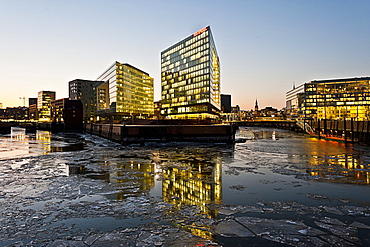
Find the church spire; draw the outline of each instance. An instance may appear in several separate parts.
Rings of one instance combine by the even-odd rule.
[[[259,116],[258,104],[257,97],[256,99],[254,112],[254,116],[257,117]]]
[[[255,110],[258,110],[258,102],[256,97],[255,108]]]

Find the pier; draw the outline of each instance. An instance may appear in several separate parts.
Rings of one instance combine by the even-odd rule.
[[[353,119],[347,120],[332,120],[328,119],[314,120],[305,121],[305,124],[310,126],[315,132],[309,133],[316,136],[320,139],[324,139],[343,142],[346,143],[357,143],[361,144],[370,145],[370,124],[368,120],[364,121],[360,121]]]
[[[202,142],[225,143],[233,143],[235,139],[236,126],[232,125],[133,125],[111,124],[85,124],[85,132],[103,137],[115,141],[125,143],[163,142]]]

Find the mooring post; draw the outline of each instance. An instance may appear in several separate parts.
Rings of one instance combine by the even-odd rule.
[[[364,132],[365,126],[365,120],[362,120],[361,123],[361,142],[364,143],[365,137],[364,138],[365,130]]]
[[[347,125],[346,127],[347,123],[346,125],[346,119],[344,119],[344,128],[343,126],[344,132],[344,139],[345,145],[347,142]]]
[[[112,140],[113,130],[113,123],[110,123],[108,134],[108,140]]]
[[[366,139],[366,144],[369,144],[369,120],[367,120],[367,124]]]
[[[352,117],[351,120],[351,142],[354,143],[354,121]]]

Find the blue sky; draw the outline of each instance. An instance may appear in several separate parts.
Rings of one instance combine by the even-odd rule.
[[[221,93],[232,94],[232,105],[238,104],[245,110],[252,109],[257,97],[260,108],[270,106],[280,109],[285,106],[285,93],[292,88],[293,82],[297,85],[316,79],[325,79],[370,76],[370,1],[360,0],[323,0],[302,1],[296,0],[246,1],[196,0],[179,1],[151,0],[123,1],[105,0],[52,1],[32,0],[1,0],[0,5],[0,81],[1,85],[0,100],[4,107],[23,105],[23,100],[18,97],[36,97],[39,90],[52,90],[57,92],[57,98],[68,97],[68,82],[77,78],[94,80],[115,61],[131,64],[149,73],[155,80],[155,100],[160,100],[160,52],[170,46],[204,27],[210,25],[221,62]]]

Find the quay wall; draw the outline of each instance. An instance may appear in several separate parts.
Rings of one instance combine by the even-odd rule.
[[[0,133],[3,134],[7,134],[11,133],[11,127],[18,127],[25,128],[26,130],[26,132],[35,132],[36,130],[36,123],[32,122],[0,122]]]
[[[358,143],[368,145],[370,145],[370,121],[366,120],[362,121],[356,121],[355,119],[347,120],[340,120],[322,119],[320,120],[310,120],[304,121],[308,124],[314,129],[314,134],[318,136],[318,138],[331,139],[340,141],[348,143]]]
[[[291,130],[296,131],[298,127],[295,120],[250,120],[246,121],[237,121],[234,123],[238,126],[258,127],[275,128]]]
[[[352,119],[345,120],[322,119],[298,120],[303,124],[308,125],[312,130],[309,134],[316,137],[320,139],[325,139],[347,143],[357,143],[366,145],[370,145],[370,120],[359,121],[353,118]],[[295,120],[251,120],[249,121],[239,121],[235,123],[239,126],[260,127],[275,128],[286,129],[298,132],[303,132],[302,128],[298,126],[297,121]]]
[[[232,125],[128,125],[106,124],[85,124],[85,132],[119,142],[126,143],[160,142],[208,142],[233,143],[235,139],[236,126]]]
[[[320,120],[315,119],[305,120],[299,120],[303,126],[304,123],[309,126],[311,130],[310,132],[306,131],[312,136],[314,136],[320,139],[325,139],[347,143],[357,143],[365,145],[370,145],[370,120],[359,121],[353,118],[346,120],[320,119]],[[260,127],[273,128],[277,128],[290,130],[298,132],[304,132],[302,128],[298,125],[296,120],[249,120],[247,121],[238,121],[234,123],[238,126]]]

